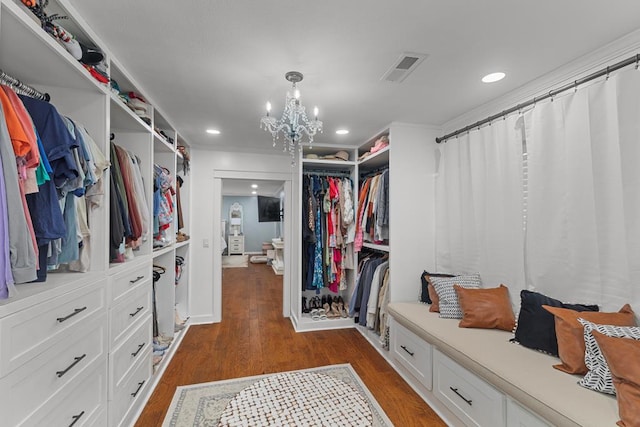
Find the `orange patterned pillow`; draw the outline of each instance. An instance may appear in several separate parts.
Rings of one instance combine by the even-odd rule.
[[[583,375],[588,372],[585,362],[585,351],[584,330],[583,326],[579,323],[578,318],[582,318],[593,323],[617,326],[635,326],[635,320],[634,313],[629,304],[625,304],[618,313],[596,312],[578,312],[573,310],[543,305],[542,307],[554,315],[555,319],[555,324],[558,346],[558,352],[562,363],[553,367],[566,373]]]
[[[459,327],[473,328],[498,329],[512,331],[515,326],[515,318],[510,300],[508,289],[505,285],[501,284],[498,288],[470,289],[464,288],[458,285],[454,285],[463,314],[463,317],[459,324]]]

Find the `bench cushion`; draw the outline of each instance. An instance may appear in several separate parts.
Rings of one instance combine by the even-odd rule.
[[[449,357],[496,388],[555,425],[562,426],[614,426],[619,417],[616,398],[585,389],[577,384],[580,377],[564,373],[551,367],[558,362],[557,358],[508,342],[513,335],[509,332],[493,329],[486,330],[459,328],[457,319],[442,319],[435,313],[430,313],[428,306],[418,303],[391,303],[388,310],[393,319],[437,348]]]

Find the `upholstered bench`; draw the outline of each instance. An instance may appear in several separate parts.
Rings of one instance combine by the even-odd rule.
[[[398,354],[400,358],[418,358],[432,362],[432,366],[423,366],[418,370],[433,370],[425,374],[421,371],[418,380],[424,384],[426,376],[430,382],[433,375],[433,394],[449,407],[458,405],[453,401],[459,396],[460,406],[452,409],[454,415],[464,411],[460,417],[466,423],[484,424],[489,419],[498,423],[487,427],[501,425],[512,426],[512,419],[504,399],[517,402],[524,408],[555,426],[591,426],[598,427],[615,426],[619,418],[617,404],[615,397],[588,390],[576,384],[580,377],[567,374],[554,369],[551,365],[559,363],[557,358],[509,342],[512,334],[502,330],[459,328],[457,319],[441,319],[437,313],[429,313],[429,306],[418,303],[391,303],[388,310],[399,333],[400,340],[409,331],[416,337],[410,337],[407,344],[398,344]],[[481,415],[474,419],[474,413],[467,416],[465,407],[471,408],[474,402],[481,406],[483,396],[490,394],[482,390],[484,382],[497,391],[494,413],[485,418]],[[476,378],[470,378],[469,393],[452,385],[439,392],[437,382],[445,380],[448,374],[437,371],[455,369],[456,364],[464,369],[456,369]],[[416,350],[410,347],[421,347],[421,343],[416,343],[416,338],[425,342],[425,346]],[[422,356],[415,351],[431,351],[432,355]],[[455,393],[450,403],[445,393]],[[475,389],[478,400],[470,402]],[[464,374],[459,382],[464,382]],[[431,391],[431,383],[426,387]],[[449,376],[458,374],[449,372]]]

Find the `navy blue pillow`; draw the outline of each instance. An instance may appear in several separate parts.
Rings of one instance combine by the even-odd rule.
[[[429,284],[428,277],[455,277],[455,275],[444,273],[430,273],[425,270],[421,276],[422,287],[421,285],[421,293],[420,302],[428,304],[432,304],[432,301],[429,296],[428,289]]]
[[[542,308],[542,305],[565,308],[581,312],[584,311],[599,311],[598,305],[571,304],[567,304],[555,299],[536,292],[526,290],[522,290],[520,294],[521,298],[521,306],[516,328],[514,340],[526,347],[541,351],[550,354],[554,356],[558,356],[558,347],[555,326],[555,320],[553,315],[549,312]]]

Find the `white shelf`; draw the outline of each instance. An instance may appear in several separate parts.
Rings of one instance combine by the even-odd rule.
[[[385,165],[388,165],[389,161],[389,146],[387,146],[382,149],[373,154],[372,154],[358,162],[360,172],[364,172],[378,168]]]
[[[329,318],[325,320],[314,320],[307,314],[302,314],[297,322],[296,329],[299,332],[318,330],[324,330],[337,329],[352,328],[357,326],[352,318]]]
[[[1,5],[0,22],[0,68],[8,74],[19,79],[24,83],[35,86],[58,87],[69,89],[90,90],[99,93],[107,93],[107,87],[95,80],[83,66],[76,60],[54,39],[42,29],[27,9],[12,2],[3,1]]]
[[[111,113],[110,122],[110,126],[112,131],[122,130],[147,133],[151,132],[151,128],[138,116],[114,93],[110,91],[111,104],[110,115]]]
[[[364,247],[384,252],[389,252],[389,245],[385,245],[370,243],[372,242],[363,242],[363,247]]]
[[[174,249],[174,243],[172,243],[160,248],[154,249],[152,254],[154,258],[155,258],[170,252]]]

